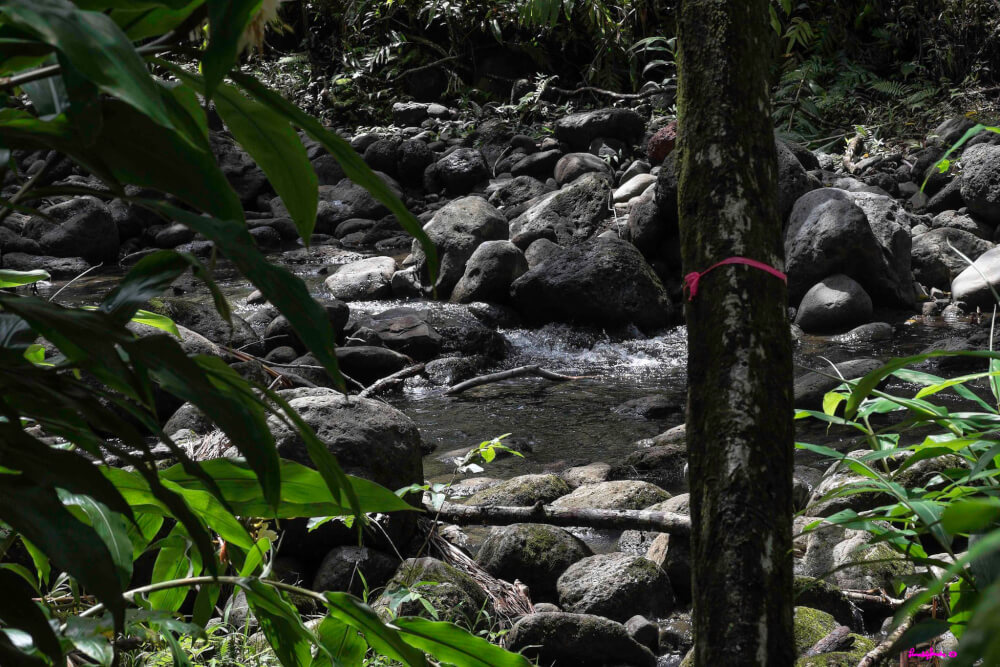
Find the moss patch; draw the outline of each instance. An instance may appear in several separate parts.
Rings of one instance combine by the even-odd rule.
[[[838,625],[832,615],[822,611],[805,607],[796,607],[794,611],[794,633],[796,649],[796,655],[802,654],[835,629]]]

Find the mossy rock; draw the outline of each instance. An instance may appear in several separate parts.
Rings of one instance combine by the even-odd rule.
[[[485,609],[492,619],[495,612],[488,604],[487,596],[473,578],[463,572],[437,559],[425,557],[405,560],[375,602],[373,608],[386,620],[390,618],[389,607],[391,595],[404,586],[420,594],[438,613],[438,620],[449,621],[471,628],[475,626],[481,610]],[[396,611],[398,616],[419,616],[434,619],[419,599],[400,604]],[[416,585],[421,582],[435,582],[432,584]]]
[[[592,555],[590,548],[582,541],[564,529],[543,524],[524,523],[492,528],[480,550],[477,560],[491,574],[507,581],[520,580],[529,587],[533,599],[539,601],[556,601],[558,597],[556,590],[556,580],[575,562]]]
[[[796,604],[825,612],[831,614],[839,624],[850,626],[854,619],[854,612],[850,603],[841,590],[832,584],[817,578],[805,576],[795,576],[793,587]]]
[[[875,647],[875,642],[861,635],[851,633],[848,637],[852,639],[853,643],[850,651],[841,651],[826,653],[814,656],[798,658],[794,667],[855,667],[865,655]]]
[[[794,607],[794,632],[796,651],[796,655],[800,655],[826,636],[839,625],[831,614],[807,607]]]
[[[532,506],[539,502],[547,504],[564,495],[569,494],[571,490],[565,481],[556,475],[552,474],[534,474],[515,477],[502,483],[473,495],[468,499],[467,504],[472,505],[491,505],[525,507]]]

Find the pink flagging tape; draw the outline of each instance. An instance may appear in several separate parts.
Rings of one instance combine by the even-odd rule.
[[[714,269],[724,265],[741,264],[762,270],[778,278],[787,283],[787,275],[768,265],[755,260],[743,257],[731,257],[714,264],[702,272],[691,272],[684,277],[684,290],[688,295],[688,301],[692,301],[696,296],[700,279]]]

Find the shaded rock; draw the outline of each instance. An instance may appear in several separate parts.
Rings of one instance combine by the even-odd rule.
[[[799,409],[805,409],[822,410],[823,396],[843,383],[838,379],[831,379],[817,373],[809,372],[796,379],[794,385],[794,395],[795,407]],[[876,359],[857,359],[836,364],[837,371],[845,378],[849,380],[859,378],[882,366],[882,362]],[[835,373],[828,372],[833,370],[826,366],[823,370],[827,376]]]
[[[874,322],[858,326],[843,334],[831,337],[832,342],[849,345],[861,345],[871,343],[877,341],[883,341],[892,339],[893,335],[893,328],[891,324],[884,322]]]
[[[547,151],[534,153],[523,157],[515,163],[511,169],[511,173],[514,177],[527,176],[532,176],[537,178],[546,179],[552,176],[556,165],[562,156],[562,151],[556,149]]]
[[[794,611],[794,635],[797,655],[801,655],[835,629],[838,624],[830,614],[818,610],[805,607],[797,606]]]
[[[852,625],[856,622],[855,615],[855,609],[845,595],[835,586],[820,579],[796,574],[793,586],[796,604],[822,611],[831,615],[841,625]]]
[[[776,144],[778,163],[778,208],[782,221],[787,220],[797,200],[805,194],[816,188],[818,184],[810,180],[805,169],[793,152],[783,141],[777,140]]]
[[[985,223],[970,215],[960,213],[954,210],[948,210],[940,213],[933,218],[931,225],[932,229],[943,228],[950,228],[961,229],[987,241],[992,239],[994,232],[993,228]]]
[[[656,182],[657,177],[650,174],[640,174],[635,176],[615,190],[613,194],[613,201],[616,203],[624,203],[642,194]]]
[[[403,127],[419,125],[424,120],[428,117],[428,110],[429,104],[418,102],[397,102],[392,105],[392,113],[393,123],[398,126]]]
[[[348,301],[355,300],[371,300],[385,298],[391,295],[391,282],[395,267],[395,261],[390,257],[372,257],[347,264],[336,265],[336,271],[326,278],[325,284],[334,297]]]
[[[613,465],[609,477],[614,480],[641,480],[660,486],[674,488],[683,484],[687,459],[686,447],[681,443],[668,444],[644,447],[631,453]]]
[[[188,429],[197,434],[202,435],[206,434],[212,431],[214,427],[213,422],[202,413],[197,407],[190,403],[183,403],[167,421],[163,428],[164,433],[171,435],[183,429]]]
[[[795,323],[808,332],[820,332],[849,329],[855,325],[868,322],[873,314],[873,307],[871,299],[862,287],[856,281],[842,274],[837,274],[826,278],[811,288],[804,296],[798,308]]]
[[[602,462],[596,462],[587,465],[570,468],[562,472],[560,476],[565,480],[570,487],[574,488],[588,484],[594,484],[607,481],[611,468],[610,464]]]
[[[372,320],[370,326],[384,346],[417,360],[424,361],[434,358],[441,350],[443,338],[434,328],[425,321],[414,315],[402,315],[398,317]]]
[[[584,485],[559,498],[551,504],[556,507],[587,509],[644,509],[656,503],[669,499],[671,494],[648,482],[631,480],[618,480]]]
[[[117,262],[120,243],[118,229],[106,205],[96,198],[86,197],[72,202],[71,215],[37,238],[41,254],[59,257],[81,257],[92,263],[112,263]],[[53,209],[67,206],[62,204],[55,207],[48,207],[42,211],[53,218],[58,215]]]
[[[548,238],[560,244],[578,243],[590,237],[596,229],[598,224],[609,216],[607,200],[608,194],[608,181],[596,174],[585,174],[568,185],[539,199],[523,213],[509,223],[510,240],[521,249],[525,249],[534,241],[540,238]]]
[[[531,176],[517,176],[498,187],[490,194],[488,202],[503,211],[517,207],[551,191],[542,181]]]
[[[484,592],[473,578],[461,571],[437,559],[426,557],[415,559],[408,559],[401,564],[396,573],[386,585],[385,590],[374,603],[373,608],[385,616],[389,605],[389,596],[404,586],[419,593],[438,613],[441,620],[449,620],[469,628],[475,626],[481,609],[485,608],[492,618],[494,612]],[[412,600],[399,605],[395,613],[400,616],[430,616],[420,601]],[[422,584],[418,582],[436,582],[432,584]]]
[[[0,264],[5,269],[24,271],[39,269],[47,271],[53,279],[59,280],[73,278],[90,268],[90,264],[81,257],[58,257],[28,254],[20,252],[3,252]]]
[[[462,195],[470,193],[476,185],[487,180],[490,174],[485,158],[479,150],[468,148],[459,148],[436,162],[435,167],[436,177],[441,183],[449,195]]]
[[[341,370],[349,376],[367,386],[412,364],[412,359],[407,356],[386,348],[363,345],[364,346],[337,347],[336,353],[338,364]]]
[[[424,371],[431,383],[440,386],[451,386],[481,374],[488,364],[488,359],[480,355],[469,357],[448,357],[427,362]]]
[[[349,546],[339,546],[330,551],[324,558],[313,580],[312,590],[320,592],[331,591],[346,591],[358,596],[363,594],[366,584],[368,590],[381,589],[396,572],[399,562],[397,557],[367,547]]]
[[[610,553],[587,557],[571,565],[559,578],[557,584],[560,607],[569,612],[601,615],[622,622],[637,614],[658,616],[670,610],[674,604],[669,578],[662,569],[643,557],[620,553]]]
[[[986,252],[994,247],[994,244],[967,231],[952,227],[939,227],[913,238],[912,259],[914,277],[925,286],[949,290],[953,280],[967,268],[968,264],[948,246],[950,245],[974,261]]]
[[[639,643],[648,648],[655,653],[659,653],[659,629],[658,625],[641,615],[636,615],[626,621],[625,625],[629,635]]]
[[[469,303],[475,301],[485,301],[503,303],[510,301],[510,286],[515,280],[528,271],[528,264],[521,250],[509,241],[498,240],[483,242],[473,253],[467,262],[465,272],[453,290],[450,300],[459,303]]]
[[[632,110],[611,108],[600,110],[582,112],[563,117],[555,123],[555,135],[558,140],[566,142],[572,149],[585,150],[595,138],[609,138],[618,139],[628,143],[637,143],[643,134],[645,127],[642,117]]]
[[[554,176],[556,183],[560,186],[570,183],[586,173],[596,173],[610,181],[611,169],[605,161],[589,153],[571,153],[562,157],[557,163],[554,170]]]
[[[530,270],[562,252],[563,248],[551,240],[544,238],[540,238],[532,243],[524,252],[525,258],[528,264]]]
[[[658,394],[630,400],[614,408],[613,411],[619,414],[628,415],[649,419],[661,419],[684,411],[685,397]]]
[[[382,325],[374,324],[381,320],[395,320],[402,317],[413,316],[425,322],[441,336],[441,353],[458,353],[469,356],[479,355],[492,359],[502,359],[506,352],[506,342],[502,334],[491,328],[484,326],[477,317],[470,312],[470,307],[448,304],[429,304],[424,308],[400,307],[387,310],[357,322],[357,326],[365,326],[380,330]]]
[[[602,239],[584,250],[567,249],[550,257],[516,280],[511,287],[512,306],[529,322],[541,323],[557,321],[595,325],[605,327],[623,326],[632,323],[649,333],[669,324],[673,318],[673,309],[666,291],[656,274],[632,244],[616,239]]]
[[[250,354],[262,354],[264,349],[259,337],[250,325],[239,315],[231,314],[229,323],[220,315],[212,302],[202,302],[184,298],[165,297],[151,303],[151,310],[171,318],[176,323],[181,324],[195,331],[216,343],[240,349],[244,349]]]
[[[647,148],[647,155],[651,164],[656,165],[660,165],[673,150],[675,146],[677,137],[677,121],[671,121],[670,123],[656,131],[650,139]]]
[[[961,194],[970,211],[982,217],[987,223],[996,226],[1000,221],[1000,147],[987,144],[979,144],[968,147],[962,154],[963,171],[962,175]]]
[[[570,565],[592,554],[590,548],[581,540],[562,528],[541,524],[524,524],[493,527],[483,543],[476,561],[492,575],[507,581],[519,580],[529,587],[533,601],[553,601],[557,599],[556,580]]]
[[[537,659],[541,665],[557,664],[574,665],[581,667],[603,667],[610,665],[633,667],[655,667],[656,659],[652,652],[630,637],[624,625],[599,616],[561,612],[531,614],[521,618],[513,627],[507,637],[508,650],[520,651],[530,659]]]
[[[468,499],[467,504],[472,505],[493,505],[522,507],[531,506],[538,502],[548,504],[571,491],[565,481],[553,474],[534,474],[515,477],[505,481],[498,485],[475,494]]]
[[[434,162],[435,154],[425,142],[414,139],[402,141],[398,150],[398,158],[397,173],[402,183],[412,186],[419,186],[422,182],[424,172],[428,166]]]

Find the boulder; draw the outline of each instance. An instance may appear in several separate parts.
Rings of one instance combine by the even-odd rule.
[[[961,194],[969,210],[982,218],[987,223],[996,226],[1000,221],[1000,146],[985,144],[977,144],[966,149],[962,155],[963,171],[962,175]]]
[[[435,164],[436,177],[443,186],[448,194],[453,196],[469,194],[478,184],[486,181],[490,175],[489,169],[482,153],[478,150],[470,148],[459,148],[439,160]]]
[[[560,187],[573,181],[587,173],[596,173],[610,181],[611,175],[611,169],[605,161],[589,153],[578,152],[565,155],[557,162],[554,172],[555,181]]]
[[[262,354],[264,350],[260,338],[249,324],[237,314],[231,314],[228,322],[219,314],[212,302],[197,301],[189,298],[173,297],[165,297],[151,302],[151,310],[171,318],[175,323],[183,325],[195,331],[216,343],[247,351],[250,354]]]
[[[440,262],[440,268],[437,286],[439,298],[447,298],[465,272],[467,261],[484,241],[508,239],[508,224],[506,218],[483,198],[471,196],[454,200],[437,211],[423,229],[436,247]],[[418,266],[422,272],[427,261],[417,241],[413,241],[411,254],[406,263]]]
[[[562,151],[555,149],[539,152],[524,156],[515,163],[511,169],[511,174],[515,177],[526,176],[530,176],[542,179],[546,179],[552,177],[556,165],[562,156]]]
[[[334,591],[349,592],[360,597],[366,590],[371,591],[382,588],[396,572],[399,565],[399,558],[368,547],[350,546],[337,546],[324,557],[313,579],[312,590],[319,592]]]
[[[437,611],[440,619],[454,622],[469,628],[475,627],[480,615],[480,610],[484,610],[492,616],[494,612],[484,591],[471,576],[435,558],[425,557],[407,559],[399,567],[396,573],[386,585],[384,592],[374,601],[373,608],[386,618],[391,596],[403,587],[415,591]],[[411,600],[400,604],[396,611],[397,616],[419,616],[428,617],[429,613],[420,600]]]
[[[796,409],[806,409],[821,410],[823,398],[826,393],[834,389],[843,382],[838,379],[832,379],[825,376],[834,374],[829,366],[825,364],[821,367],[825,375],[809,372],[797,378],[794,384],[794,400]],[[836,368],[838,373],[848,380],[857,379],[882,366],[882,362],[876,359],[857,359],[836,364]]]
[[[377,140],[367,147],[364,153],[364,160],[371,169],[383,172],[392,176],[398,176],[397,169],[399,161],[399,150],[402,139],[397,136]],[[423,170],[421,168],[421,179]]]
[[[626,667],[656,667],[657,661],[653,653],[630,637],[624,625],[600,616],[560,612],[548,612],[524,616],[514,625],[507,637],[506,645],[509,650],[518,651],[530,659],[538,660],[540,665],[572,665],[580,667],[604,667],[611,665]]]
[[[601,221],[608,217],[608,181],[596,173],[587,173],[559,190],[541,197],[523,213],[511,221],[509,226],[510,240],[523,250],[538,238],[547,238],[562,245],[583,241],[591,236]]]
[[[41,254],[58,257],[81,257],[92,263],[117,263],[120,244],[118,229],[107,206],[97,198],[87,197],[73,202],[72,214],[44,233],[37,239]],[[62,204],[42,209],[46,215],[59,219],[59,212],[52,210],[66,205]]]
[[[477,493],[468,498],[467,505],[493,505],[522,507],[531,506],[538,502],[548,504],[571,491],[565,481],[553,474],[532,474],[514,477],[486,490]]]
[[[953,247],[974,261],[994,247],[993,243],[963,229],[942,226],[919,235],[913,238],[912,259],[914,278],[927,287],[934,287],[944,290],[950,290],[952,281],[970,265],[951,248]]]
[[[560,608],[572,613],[596,614],[622,622],[637,614],[656,616],[662,615],[673,607],[674,600],[667,574],[657,565],[643,557],[616,552],[591,556],[578,561],[569,567],[557,580]]]
[[[389,297],[391,293],[391,280],[396,267],[395,262],[391,257],[372,257],[347,264],[336,265],[336,271],[326,278],[325,284],[335,298],[347,301],[358,300],[375,300]]]
[[[487,200],[498,209],[505,212],[516,208],[551,191],[544,182],[531,176],[517,176],[494,189]]]
[[[421,124],[428,116],[428,109],[430,105],[426,103],[416,102],[397,102],[392,105],[392,114],[393,124],[400,127],[417,126]]]
[[[502,359],[506,352],[506,342],[503,336],[494,329],[486,326],[474,315],[470,311],[471,307],[448,305],[430,301],[424,308],[403,307],[393,308],[359,320],[355,322],[353,331],[360,327],[369,328],[373,333],[384,331],[386,326],[381,321],[389,321],[392,326],[410,321],[402,318],[414,317],[424,322],[441,336],[441,353],[459,353],[465,355],[480,355],[493,359]]]
[[[837,274],[824,279],[810,289],[803,298],[798,308],[795,323],[807,332],[843,331],[867,322],[871,319],[873,312],[872,302],[864,288],[851,278],[842,274]]]
[[[405,355],[383,347],[361,345],[347,347],[343,346],[336,348],[336,355],[340,369],[349,376],[367,386],[412,364],[412,359]]]
[[[503,240],[485,241],[477,248],[467,262],[465,272],[452,292],[450,300],[457,303],[470,303],[474,301],[484,301],[500,303],[507,303],[510,299],[510,286],[515,280],[528,271],[528,264],[521,250],[509,241]]]
[[[40,269],[47,271],[53,279],[58,280],[75,278],[92,266],[81,257],[58,257],[30,254],[19,252],[4,252],[0,261],[0,266],[5,269],[24,271]]]
[[[657,181],[657,177],[650,174],[640,174],[633,177],[614,191],[612,200],[616,203],[622,203],[627,202],[633,198],[643,194]]]
[[[313,430],[331,454],[335,456],[346,473],[369,479],[390,489],[396,489],[423,481],[419,431],[411,420],[401,412],[381,401],[353,396],[349,398],[331,389],[311,388],[286,390],[279,392]],[[297,432],[275,416],[268,417],[268,425],[275,438],[279,456],[312,467],[306,444]]]
[[[793,152],[783,141],[777,140],[776,144],[778,163],[778,209],[783,221],[788,219],[793,207],[798,199],[819,185],[810,179],[805,169]]]
[[[555,123],[555,135],[558,140],[566,142],[573,150],[586,150],[595,138],[616,139],[629,143],[637,143],[642,136],[646,125],[640,115],[628,109],[609,108],[600,110],[582,112],[563,117]]]
[[[568,469],[561,473],[561,477],[574,489],[587,484],[594,484],[607,481],[611,468],[610,464],[602,462],[597,462],[586,465],[574,467]]]
[[[533,601],[557,601],[556,580],[573,563],[592,555],[590,548],[581,540],[562,528],[541,524],[524,524],[493,527],[484,541],[477,557],[477,562],[490,574],[507,581],[519,580],[529,587]]]
[[[670,498],[670,494],[650,482],[631,480],[617,480],[583,485],[553,502],[552,506],[573,509],[625,509],[636,510],[643,509]]]
[[[965,302],[971,308],[979,306],[987,308],[995,302],[990,287],[1000,291],[1000,248],[994,247],[981,255],[975,260],[973,266],[966,267],[951,283],[952,300]],[[986,281],[982,280],[985,275]]]
[[[398,147],[398,161],[396,172],[402,183],[415,187],[421,185],[424,171],[435,159],[435,154],[424,141],[410,139],[402,142]]]
[[[975,217],[966,213],[960,213],[954,210],[948,210],[940,213],[933,218],[930,225],[932,229],[945,228],[953,228],[962,230],[970,233],[980,238],[988,241],[992,239],[994,234],[994,229]]]
[[[650,333],[673,322],[673,308],[663,284],[636,248],[630,243],[613,238],[600,240],[583,250],[569,249],[551,255],[547,260],[531,269],[511,284],[512,305],[528,322],[541,323],[557,321],[609,327],[624,326],[631,323]]]
[[[541,238],[533,242],[524,252],[525,258],[528,264],[529,270],[562,253],[564,249],[553,241],[545,238]]]
[[[266,175],[263,171],[242,147],[237,144],[232,138],[220,132],[209,132],[209,138],[212,151],[226,179],[236,192],[245,208],[254,210],[259,197],[272,191]]]
[[[659,165],[671,154],[675,146],[677,137],[677,121],[671,121],[670,123],[656,131],[650,139],[647,146],[647,153],[649,160],[652,165]]]
[[[613,465],[609,477],[614,480],[638,480],[664,487],[675,488],[684,484],[687,459],[687,452],[684,443],[672,443],[639,448]]]
[[[374,332],[385,347],[403,354],[419,361],[427,361],[437,356],[441,349],[444,338],[426,321],[415,315],[401,315],[397,317],[371,320],[369,327]]]
[[[365,188],[346,178],[335,185],[320,185],[318,191],[319,199],[315,232],[322,234],[331,234],[339,223],[352,218],[379,219],[389,214],[388,209]],[[275,218],[290,218],[288,211],[280,197],[276,197],[270,201],[271,212]],[[375,172],[396,196],[402,197],[402,192],[398,184],[387,174],[377,171]]]

